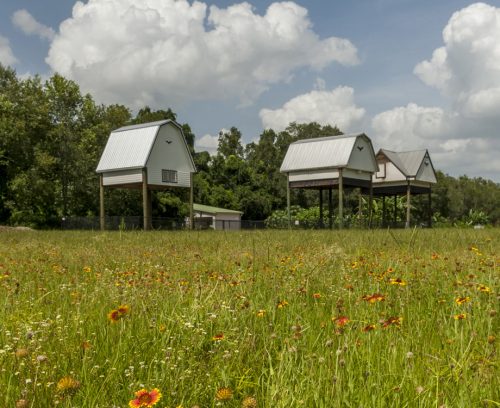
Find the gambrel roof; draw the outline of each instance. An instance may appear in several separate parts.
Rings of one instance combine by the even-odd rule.
[[[189,153],[189,149],[180,125],[176,122],[172,120],[164,120],[154,122],[122,127],[111,132],[103,153],[95,172],[99,173],[119,170],[145,168],[160,127],[169,123],[180,130],[185,147]],[[192,155],[188,154],[193,173],[195,170],[195,165],[191,156]]]
[[[301,140],[291,143],[281,166],[280,171],[284,173],[300,171],[335,168],[349,168],[353,155],[360,154],[365,146],[356,146],[357,139],[363,139],[368,145],[368,151],[363,152],[367,159],[365,166],[367,171],[375,172],[378,169],[371,141],[364,133],[360,134],[333,136]]]
[[[383,154],[406,178],[414,178],[418,179],[418,177],[423,171],[425,166],[430,166],[431,171],[427,171],[428,175],[429,176],[434,179],[434,183],[436,182],[435,171],[427,149],[411,151],[397,152],[384,149],[380,149],[375,157],[379,160]]]

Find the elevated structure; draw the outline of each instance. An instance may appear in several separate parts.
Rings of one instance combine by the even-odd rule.
[[[290,189],[297,188],[311,188],[319,190],[320,204],[320,217],[322,221],[323,193],[324,188],[329,191],[329,202],[330,228],[332,225],[332,189],[337,188],[339,192],[338,209],[339,225],[342,229],[343,221],[343,192],[345,187],[357,187],[370,190],[370,214],[371,212],[371,196],[372,176],[378,169],[374,151],[370,138],[363,133],[352,135],[344,135],[300,140],[290,144],[280,170],[287,175],[287,202],[289,221],[290,223]]]
[[[406,219],[405,226],[409,228],[411,220],[411,195],[420,194],[428,194],[429,202],[429,215],[428,222],[430,227],[431,223],[431,186],[437,182],[436,175],[430,156],[427,150],[421,150],[400,152],[396,152],[384,149],[380,149],[376,156],[379,169],[373,176],[373,191],[374,195],[383,197],[383,219],[385,224],[385,196],[395,196],[395,208],[397,201],[397,197],[401,195],[407,195],[406,210]]]
[[[151,190],[158,190],[181,187],[190,188],[190,217],[192,222],[193,212],[193,175],[196,170],[194,163],[180,125],[170,119],[153,122],[119,128],[111,133],[99,162],[96,172],[100,175],[100,219],[101,229],[105,229],[104,220],[104,187],[142,189],[143,200],[144,230],[151,229]]]

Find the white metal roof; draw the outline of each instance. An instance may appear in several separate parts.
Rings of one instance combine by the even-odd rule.
[[[181,127],[175,122],[171,120],[164,120],[154,122],[122,127],[111,132],[103,153],[96,170],[97,173],[120,170],[145,167],[160,127],[165,124],[170,123],[177,127],[182,131]],[[194,169],[195,167],[191,155],[189,155]],[[186,145],[186,149],[189,149],[183,135],[182,137]]]
[[[380,149],[378,153],[382,153],[407,177],[415,177],[418,171],[427,152],[426,150],[421,150],[401,152],[396,152],[384,149]]]
[[[364,137],[370,140],[365,134],[357,134],[355,135],[343,135],[300,140],[290,144],[280,170],[282,172],[288,172],[314,169],[347,167],[348,163],[355,144],[358,137]]]

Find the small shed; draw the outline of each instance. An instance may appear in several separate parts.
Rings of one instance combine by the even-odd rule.
[[[241,217],[244,212],[204,205],[195,203],[193,206],[194,214],[194,225],[202,225],[206,224],[207,227],[217,230],[241,230]]]
[[[104,187],[142,189],[143,193],[144,230],[151,229],[151,190],[159,190],[171,188],[190,188],[190,214],[192,219],[193,191],[193,175],[196,171],[195,165],[180,125],[171,119],[160,121],[122,127],[111,132],[96,170],[100,177],[100,217],[101,229],[104,229]]]
[[[324,188],[329,191],[329,203],[330,227],[332,227],[332,188],[337,188],[339,192],[338,212],[339,216],[339,225],[341,229],[343,222],[343,191],[345,187],[357,187],[371,191],[372,176],[378,169],[374,151],[370,138],[365,133],[359,134],[334,136],[300,140],[290,144],[280,170],[287,175],[287,199],[288,215],[290,224],[290,188],[311,188],[319,190],[320,204],[320,217],[322,221],[323,193]],[[370,209],[371,207],[371,193],[370,195]]]
[[[428,222],[431,227],[431,188],[437,181],[436,175],[428,150],[418,150],[412,151],[396,152],[384,149],[380,149],[376,156],[379,169],[373,176],[373,191],[374,195],[383,197],[383,219],[385,224],[385,196],[394,196],[394,202],[396,207],[398,195],[407,195],[406,216],[406,228],[410,226],[411,195],[420,194],[428,194],[429,217]]]

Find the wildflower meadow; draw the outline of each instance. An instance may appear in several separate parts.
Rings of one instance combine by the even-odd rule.
[[[500,379],[498,355],[499,327],[500,229],[416,229],[359,231],[123,232],[3,231],[0,235],[0,407],[53,407],[184,407],[500,407]]]

